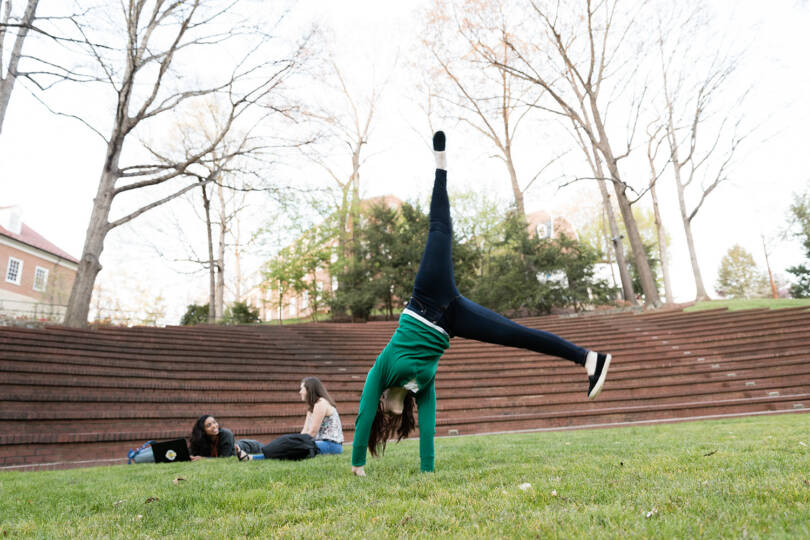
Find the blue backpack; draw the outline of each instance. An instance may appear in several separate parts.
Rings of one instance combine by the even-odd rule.
[[[145,443],[139,448],[134,450],[130,449],[127,454],[128,460],[128,464],[132,464],[136,456],[137,456],[147,448],[151,447],[151,445],[154,441],[150,440]]]

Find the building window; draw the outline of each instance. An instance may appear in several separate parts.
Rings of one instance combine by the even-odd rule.
[[[16,285],[20,285],[23,265],[23,261],[13,257],[9,257],[6,276],[6,281],[12,283]]]
[[[47,269],[37,266],[35,269],[33,290],[37,291],[44,292],[46,289],[49,271]]]
[[[537,236],[540,238],[546,238],[548,235],[548,229],[546,225],[547,224],[542,223],[537,225],[536,230]]]

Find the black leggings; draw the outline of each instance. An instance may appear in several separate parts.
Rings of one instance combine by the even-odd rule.
[[[584,366],[587,350],[580,347],[551,333],[522,326],[461,296],[455,284],[452,257],[452,229],[449,202],[446,186],[447,172],[437,168],[430,207],[430,222],[428,239],[416,278],[409,308],[445,329],[449,334],[479,341],[524,349],[560,357]]]

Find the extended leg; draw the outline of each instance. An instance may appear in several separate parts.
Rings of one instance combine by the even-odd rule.
[[[443,133],[438,131],[434,137],[434,148],[436,155],[437,164],[430,206],[430,222],[428,238],[414,285],[413,296],[419,300],[432,303],[435,308],[444,308],[459,294],[454,281],[452,257],[452,228],[449,201],[446,188],[447,172],[443,169],[445,142]]]
[[[450,320],[453,333],[458,336],[485,342],[507,346],[521,348],[566,359],[581,365],[585,365],[587,350],[551,333],[526,327],[475,303],[464,297],[460,297],[453,303]]]
[[[512,347],[523,348],[536,352],[556,356],[585,366],[589,378],[588,399],[595,399],[603,387],[611,359],[611,355],[587,350],[551,333],[522,326],[463,297],[458,297],[450,306],[448,319],[451,332],[455,335],[470,339]]]
[[[448,319],[451,333],[460,337],[507,346],[527,349],[536,352],[556,356],[585,366],[589,378],[588,399],[595,399],[603,387],[611,359],[611,355],[587,350],[551,333],[522,326],[461,296],[451,304]]]

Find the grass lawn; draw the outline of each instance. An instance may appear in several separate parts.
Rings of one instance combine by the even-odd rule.
[[[782,298],[778,299],[768,298],[757,298],[753,299],[743,299],[713,300],[705,302],[699,302],[694,305],[684,309],[685,312],[713,309],[727,308],[729,310],[739,310],[761,308],[779,309],[781,308],[800,307],[804,306],[810,308],[810,298],[799,299],[789,298]]]
[[[264,461],[241,463],[234,458],[167,465],[120,466],[33,473],[0,472],[0,538],[110,537],[117,538],[195,537],[200,538],[269,537],[450,537],[635,538],[708,538],[727,537],[810,538],[810,415],[798,413],[710,421],[607,429],[448,438],[437,439],[436,474],[419,474],[417,441],[391,444],[384,458],[368,460],[366,479],[350,476],[350,452],[301,462]]]

